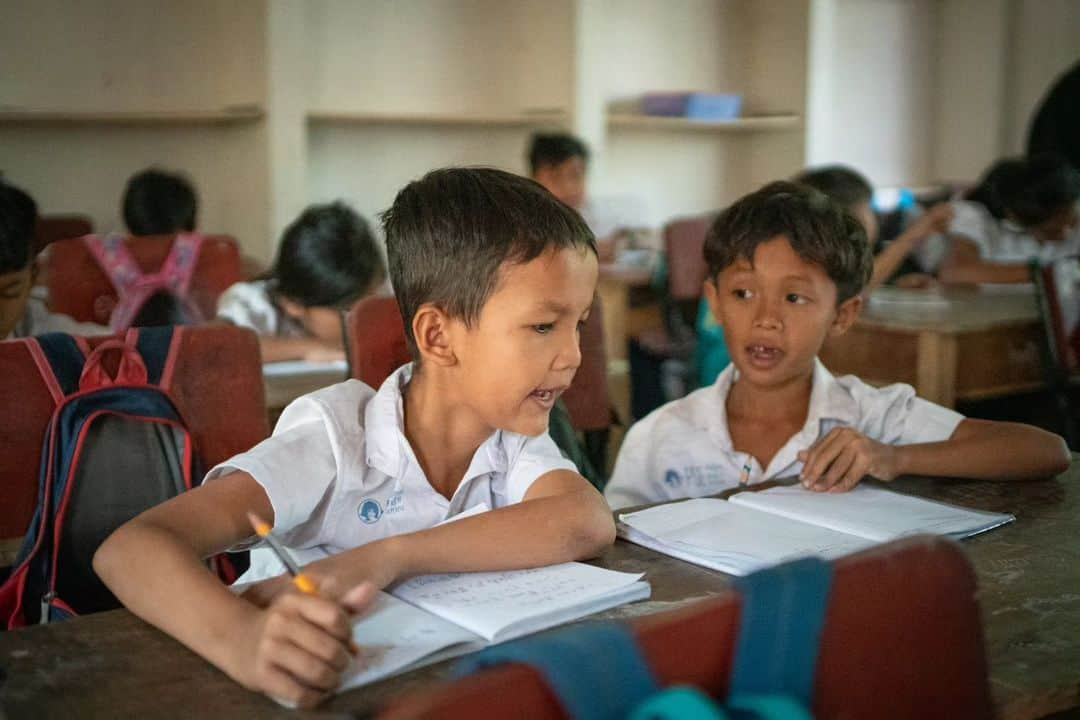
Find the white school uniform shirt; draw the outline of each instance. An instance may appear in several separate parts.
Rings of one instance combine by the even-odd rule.
[[[249,282],[239,282],[232,285],[219,297],[217,307],[217,317],[228,321],[235,325],[252,329],[259,335],[281,337],[306,337],[307,333],[301,324],[283,312],[274,301],[270,293],[268,280]]]
[[[5,340],[28,337],[54,332],[58,332],[82,336],[91,336],[108,335],[113,332],[107,327],[87,322],[79,322],[67,315],[49,311],[43,292],[38,292],[38,288],[34,288],[26,303],[22,317],[16,326]]]
[[[477,449],[459,487],[449,501],[430,485],[404,433],[402,391],[412,374],[411,363],[396,370],[377,391],[357,380],[350,380],[301,397],[285,408],[270,438],[210,470],[206,482],[236,470],[250,474],[266,491],[274,510],[274,533],[301,564],[387,537],[426,529],[480,505],[494,510],[522,501],[533,482],[555,469],[577,472],[575,465],[564,458],[548,434],[532,437],[497,430]],[[284,572],[268,548],[256,548],[252,553],[252,569],[237,582],[251,582]]]
[[[900,383],[877,389],[850,375],[836,378],[816,358],[805,426],[780,449],[765,469],[750,454],[734,450],[726,419],[726,398],[738,375],[734,365],[729,365],[712,385],[662,406],[631,427],[624,441],[604,495],[613,509],[674,499],[709,496],[737,486],[745,464],[750,464],[749,484],[797,476],[803,467],[796,455],[837,427],[850,427],[878,442],[897,445],[932,442],[947,440],[964,417],[958,413],[916,397],[913,387]]]
[[[1034,259],[1046,263],[1080,252],[1080,228],[1072,228],[1061,243],[1040,243],[1026,230],[1007,220],[997,220],[981,203],[962,201],[953,202],[954,215],[949,234],[967,238],[975,244],[983,261],[1001,264],[1025,264]]]

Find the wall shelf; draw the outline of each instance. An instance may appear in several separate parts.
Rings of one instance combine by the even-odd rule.
[[[568,124],[570,120],[569,113],[559,110],[532,113],[506,114],[479,114],[473,115],[457,113],[387,113],[314,110],[307,113],[308,123],[319,124],[347,124],[366,125],[434,127],[443,126],[452,127],[527,128],[554,125],[562,126]]]
[[[264,116],[264,110],[256,105],[214,110],[140,111],[80,111],[13,109],[0,109],[0,125],[105,125],[128,126],[211,125],[230,125],[256,122]]]
[[[784,114],[749,116],[727,121],[707,121],[673,117],[662,117],[628,113],[610,113],[607,122],[609,128],[648,131],[711,133],[725,133],[787,131],[801,126],[801,117],[796,114]]]

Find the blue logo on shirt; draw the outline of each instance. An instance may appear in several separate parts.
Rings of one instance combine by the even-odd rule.
[[[673,469],[671,469],[666,472],[664,479],[664,483],[669,486],[677,486],[681,484],[682,480],[678,472]]]
[[[365,499],[361,504],[358,510],[358,515],[361,521],[368,525],[373,524],[381,518],[383,511],[379,503],[373,499]]]

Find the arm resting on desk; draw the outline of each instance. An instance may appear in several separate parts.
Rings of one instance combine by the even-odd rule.
[[[939,278],[942,282],[952,284],[1000,283],[1025,283],[1031,280],[1030,273],[1026,265],[1010,265],[986,262],[982,258],[977,246],[964,236],[950,236],[951,245],[939,271]]]

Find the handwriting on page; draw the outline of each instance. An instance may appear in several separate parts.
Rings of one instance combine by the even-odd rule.
[[[497,573],[455,574],[424,576],[410,581],[403,595],[412,601],[462,608],[508,604],[522,610],[535,606],[546,606],[558,600],[580,598],[595,588],[588,582],[573,573],[553,573],[549,567],[538,569]]]

